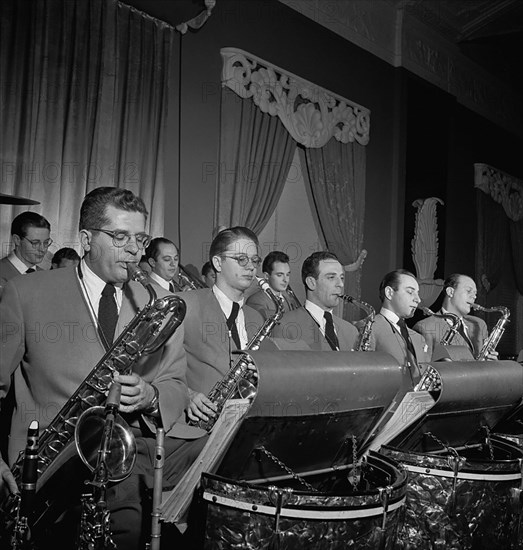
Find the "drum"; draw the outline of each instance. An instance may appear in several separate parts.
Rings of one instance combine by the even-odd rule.
[[[403,464],[409,473],[404,524],[398,535],[397,549],[433,550],[438,549],[467,550],[515,550],[522,547],[519,534],[522,508],[521,500],[523,452],[521,448],[500,437],[492,436],[488,443],[475,445],[458,451],[449,447],[444,455],[438,452],[424,453],[405,451],[386,446],[381,448],[381,453]]]
[[[290,479],[263,485],[235,481],[211,474],[202,474],[202,490],[206,511],[204,548],[208,550],[229,549],[269,549],[292,550],[315,549],[344,550],[348,548],[359,550],[393,550],[405,499],[407,478],[405,470],[393,460],[376,453],[370,453],[357,474],[349,469],[333,470],[303,478],[288,475]]]

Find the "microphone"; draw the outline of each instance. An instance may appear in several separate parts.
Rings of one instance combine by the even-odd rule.
[[[38,421],[34,420],[29,425],[27,436],[27,442],[25,450],[21,482],[21,492],[20,517],[27,517],[32,511],[34,507],[34,500],[38,475],[38,453],[39,425]]]

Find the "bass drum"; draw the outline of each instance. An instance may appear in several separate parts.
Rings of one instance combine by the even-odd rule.
[[[393,550],[405,500],[407,477],[405,472],[396,462],[377,453],[371,453],[363,466],[359,482],[355,490],[349,482],[351,471],[343,470],[306,477],[312,490],[303,492],[303,485],[296,485],[302,489],[274,485],[264,486],[238,482],[209,474],[203,474],[202,479],[203,500],[206,506],[205,535],[204,549],[208,550],[229,549],[263,549],[296,550],[324,548],[331,550]]]

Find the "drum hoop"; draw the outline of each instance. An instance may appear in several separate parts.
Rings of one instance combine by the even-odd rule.
[[[458,472],[456,478],[459,479],[475,481],[510,481],[521,480],[522,476],[521,472],[513,473],[493,473],[489,474],[485,473],[479,474],[468,472]],[[436,476],[438,477],[455,478],[454,472],[450,470],[445,470],[416,466],[408,464],[404,464],[405,468],[410,472]]]
[[[301,508],[292,509],[283,507],[282,506],[280,516],[283,517],[303,519],[332,520],[355,519],[359,518],[383,515],[384,511],[383,505],[378,507],[344,510],[326,510],[323,507],[318,510],[312,510]],[[276,516],[276,507],[267,505],[251,504],[217,495],[205,491],[203,494],[203,500],[231,508],[273,516]],[[391,504],[387,507],[387,514],[401,507],[405,502],[406,498],[404,494],[401,499]]]

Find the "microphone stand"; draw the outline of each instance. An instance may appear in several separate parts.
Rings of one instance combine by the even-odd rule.
[[[151,541],[147,546],[148,550],[160,550],[161,524],[162,485],[163,477],[164,455],[164,429],[157,427],[156,434],[155,460],[153,484],[152,507]]]
[[[98,452],[97,463],[93,473],[93,480],[84,482],[92,487],[92,493],[82,496],[82,512],[80,530],[79,550],[115,550],[116,546],[111,537],[110,524],[110,513],[107,506],[106,493],[109,477],[107,465],[107,458],[111,452],[110,447],[115,420],[119,406],[121,394],[121,387],[119,383],[113,382],[110,387],[104,411],[105,417],[103,433]]]

